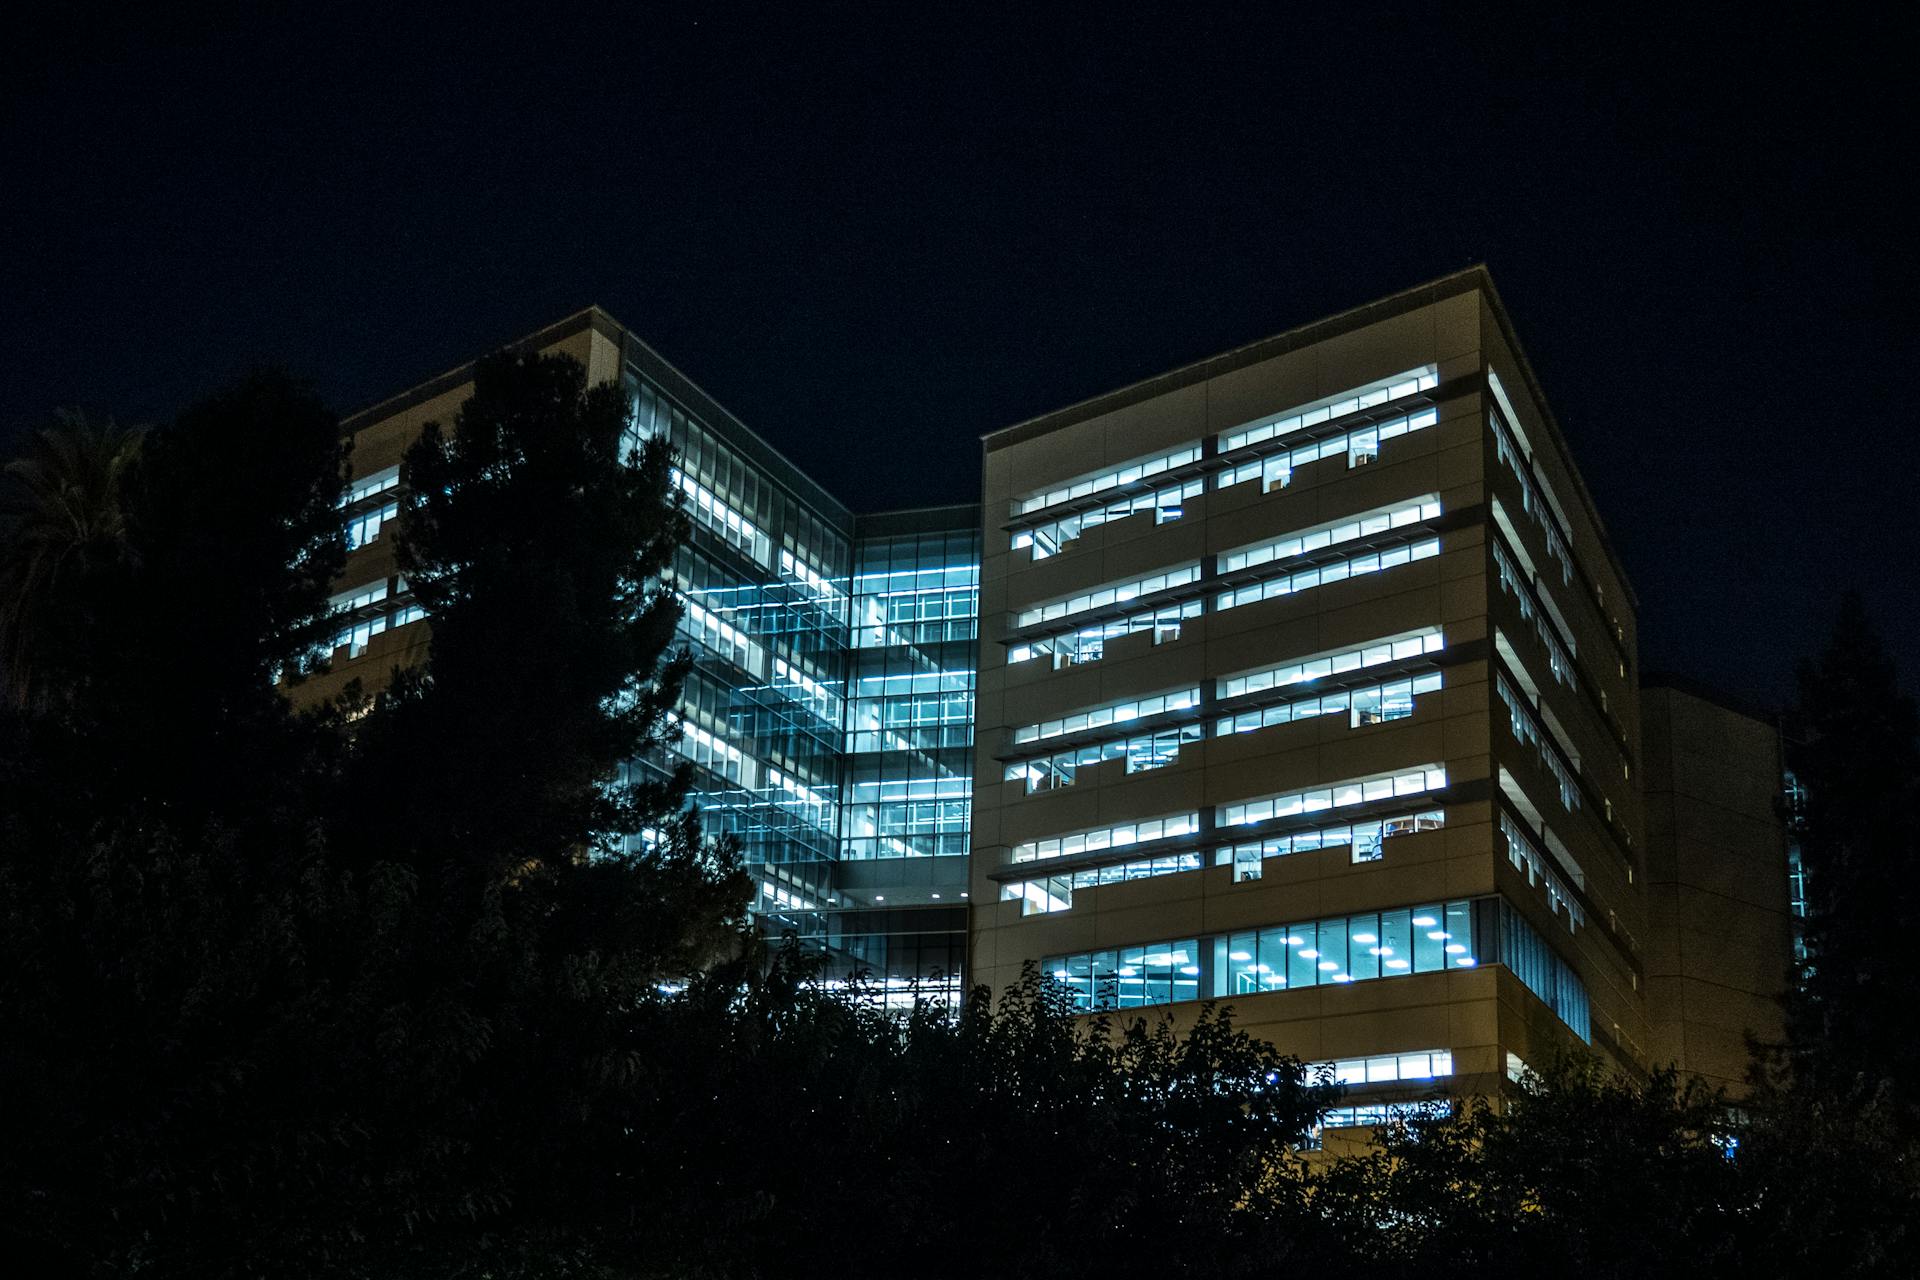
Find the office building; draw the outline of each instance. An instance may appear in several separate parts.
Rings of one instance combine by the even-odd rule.
[[[605,313],[591,308],[513,344],[516,349],[563,353],[581,362],[591,383],[618,380],[632,397],[635,436],[666,436],[678,452],[673,477],[692,519],[693,535],[676,557],[671,579],[685,606],[679,637],[695,655],[679,712],[685,728],[676,755],[694,765],[695,795],[710,834],[736,838],[757,892],[751,908],[770,934],[793,933],[830,954],[832,976],[866,973],[876,994],[897,1005],[927,994],[957,996],[964,962],[979,518],[974,506],[857,516]],[[334,601],[343,614],[330,673],[308,687],[319,697],[355,678],[376,685],[393,667],[425,656],[428,628],[395,563],[389,525],[397,516],[401,457],[428,421],[449,424],[471,391],[472,366],[461,367],[346,419],[353,448],[346,515],[351,556]],[[638,761],[635,769],[659,769],[665,761]]]
[[[985,436],[981,505],[863,516],[806,476],[604,312],[590,309],[514,345],[568,353],[631,393],[636,431],[670,438],[695,534],[673,570],[697,667],[684,696],[684,741],[710,828],[741,840],[763,924],[827,950],[836,976],[867,969],[892,1004],[978,982],[999,989],[1036,965],[1084,1011],[1162,1008],[1184,1020],[1209,999],[1232,1002],[1241,1025],[1357,1087],[1336,1123],[1369,1124],[1414,1099],[1446,1091],[1481,1092],[1568,1044],[1633,1071],[1673,1057],[1712,1079],[1728,1080],[1731,1026],[1758,1015],[1764,947],[1777,943],[1775,888],[1754,888],[1737,1008],[1700,996],[1728,976],[1694,944],[1719,871],[1783,883],[1786,853],[1769,863],[1757,795],[1781,777],[1757,739],[1719,767],[1750,827],[1728,846],[1686,841],[1700,790],[1683,781],[1719,711],[1650,690],[1644,730],[1633,593],[1488,274],[1479,267]],[[399,456],[427,420],[449,421],[471,384],[461,368],[353,417],[352,542],[333,683],[421,657],[425,628],[390,557]]]
[[[1474,1092],[1574,1041],[1629,1069],[1650,1061],[1634,596],[1489,278],[1475,269],[987,436],[973,860],[973,979],[999,987],[1036,962],[1088,1011],[1231,1000],[1244,1027],[1308,1061],[1343,1063],[1384,1098],[1430,1089],[1442,1070]]]

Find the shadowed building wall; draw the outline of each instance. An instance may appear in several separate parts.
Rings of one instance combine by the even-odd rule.
[[[1782,815],[1782,782],[1786,772],[1781,736],[1773,721],[1666,677],[1654,677],[1641,695],[1646,757],[1644,784],[1648,826],[1648,999],[1655,1056],[1738,1094],[1746,1083],[1749,1037],[1777,1043],[1784,1033],[1780,996],[1787,986],[1793,935],[1788,872],[1788,834]]]

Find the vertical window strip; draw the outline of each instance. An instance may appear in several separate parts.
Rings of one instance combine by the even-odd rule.
[[[1523,618],[1529,622],[1548,654],[1550,670],[1553,678],[1570,689],[1574,688],[1572,659],[1573,643],[1570,636],[1563,641],[1557,622],[1549,618],[1543,610],[1535,605],[1531,591],[1496,534],[1490,541],[1497,579],[1501,588],[1515,599]]]
[[[1579,788],[1525,701],[1513,688],[1504,675],[1496,673],[1495,682],[1496,693],[1508,710],[1512,731],[1522,744],[1532,747],[1542,765],[1554,779],[1563,807],[1571,813],[1583,807]]]
[[[1498,899],[1499,961],[1531,991],[1545,1002],[1568,1028],[1586,1042],[1591,1043],[1589,994],[1572,967],[1555,952],[1510,903]]]
[[[1560,564],[1563,586],[1571,587],[1573,574],[1570,554],[1557,517],[1543,497],[1534,476],[1531,464],[1508,429],[1498,409],[1490,404],[1488,416],[1489,427],[1494,437],[1497,456],[1515,476],[1521,487],[1523,508],[1540,528],[1545,539],[1549,556]]]
[[[1551,910],[1557,913],[1564,912],[1569,932],[1575,932],[1587,922],[1584,911],[1572,891],[1551,867],[1546,858],[1533,844],[1509,815],[1501,813],[1500,828],[1506,841],[1509,860],[1515,867],[1525,873],[1529,884],[1543,887]]]

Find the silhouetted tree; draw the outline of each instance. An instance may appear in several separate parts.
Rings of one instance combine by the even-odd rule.
[[[274,677],[296,678],[333,627],[325,603],[343,556],[339,426],[304,389],[274,374],[252,378],[152,433],[115,493],[126,551],[77,561],[59,589],[88,610],[89,632],[38,671],[59,697],[0,713],[0,1217],[11,1255],[60,1271],[450,1273],[487,1248],[489,1226],[542,1224],[541,1211],[602,1172],[570,1157],[601,1142],[608,1106],[648,1052],[632,1021],[661,981],[726,951],[744,898],[744,880],[683,811],[684,779],[625,782],[619,766],[664,740],[680,665],[666,660],[676,611],[652,584],[684,529],[658,445],[623,459],[621,399],[565,360],[489,359],[451,433],[432,432],[408,460],[427,480],[402,522],[409,565],[432,616],[432,664],[381,695],[295,716]],[[627,852],[621,836],[646,831],[646,850]]]
[[[79,413],[61,413],[52,424],[31,433],[19,454],[0,471],[0,688],[15,705],[25,705],[59,679],[57,673],[42,673],[44,664],[59,664],[99,621],[89,616],[85,588],[97,582],[107,569],[123,567],[130,553],[129,518],[122,491],[124,477],[138,454],[141,433],[109,423],[95,424]]]
[[[1503,1098],[1459,1101],[1451,1112],[1385,1130],[1379,1152],[1334,1163],[1312,1177],[1311,1199],[1322,1227],[1354,1251],[1357,1271],[1426,1276],[1533,1276],[1556,1274],[1625,1278],[1680,1274],[1708,1277],[1909,1275],[1911,1220],[1920,1204],[1912,1161],[1901,1159],[1882,1122],[1869,1118],[1792,1112],[1761,1115],[1728,1107],[1722,1097],[1664,1069],[1641,1081],[1605,1071],[1594,1058],[1568,1055],[1527,1076]]]
[[[1913,959],[1913,939],[1920,934],[1920,767],[1914,703],[1901,692],[1894,666],[1856,593],[1841,602],[1831,639],[1819,658],[1801,665],[1798,718],[1805,736],[1796,765],[1807,792],[1802,845],[1809,899],[1808,961],[1802,982],[1788,1003],[1792,1071],[1802,1084],[1841,1097],[1862,1098],[1884,1088],[1914,1119],[1920,1119],[1920,988]]]
[[[791,954],[761,977],[751,961],[698,982],[685,999],[655,1008],[652,1038],[678,1046],[674,1058],[652,1060],[633,1095],[635,1111],[617,1161],[623,1193],[633,1198],[634,1234],[610,1238],[606,1257],[643,1260],[648,1275],[739,1277],[881,1275],[1034,1277],[1267,1275],[1311,1237],[1299,1197],[1298,1146],[1338,1089],[1306,1083],[1299,1063],[1236,1028],[1227,1012],[1206,1008],[1180,1033],[1166,1019],[1076,1019],[1067,997],[1032,973],[998,997],[977,989],[959,1011],[924,1005],[903,1020],[806,983]]]

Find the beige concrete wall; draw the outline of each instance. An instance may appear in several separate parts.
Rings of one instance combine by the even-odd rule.
[[[1779,738],[1773,725],[1676,688],[1648,688],[1642,696],[1647,756],[1648,849],[1650,916],[1648,992],[1655,1057],[1738,1093],[1745,1083],[1749,1035],[1776,1042],[1784,1031],[1780,1004],[1791,956],[1791,929],[1786,886],[1786,834],[1776,808],[1782,772]]]
[[[392,412],[376,415],[356,426],[349,439],[348,479],[360,479],[396,465],[430,422],[449,430],[459,410],[472,393],[471,381],[462,381],[423,397],[405,393],[394,399]],[[355,679],[369,693],[385,684],[395,667],[407,667],[425,659],[430,641],[428,625],[423,621],[374,637],[358,656],[349,657],[346,648],[336,651],[328,671],[288,688],[289,695],[297,704],[310,705],[341,693]],[[567,354],[586,366],[589,385],[620,377],[622,360],[618,342],[590,326],[540,347],[545,354]],[[397,574],[394,529],[389,527],[374,541],[350,553],[334,589],[338,592],[392,579]]]
[[[972,978],[999,988],[1040,958],[1502,891],[1582,973],[1608,1041],[1632,1046],[1647,1038],[1636,967],[1615,932],[1590,927],[1577,936],[1548,912],[1542,892],[1512,871],[1494,823],[1497,764],[1522,761],[1492,694],[1488,660],[1452,661],[1441,692],[1424,696],[1410,718],[1351,729],[1345,717],[1318,718],[1184,745],[1177,764],[1128,776],[1119,761],[1083,769],[1073,786],[1033,795],[1003,777],[1013,729],[1105,703],[1210,683],[1223,676],[1438,624],[1454,657],[1490,648],[1495,622],[1511,633],[1519,622],[1494,612],[1484,505],[1495,476],[1480,388],[1486,327],[1480,295],[1469,291],[1080,419],[991,441],[985,458],[985,525],[974,822]],[[1344,847],[1266,860],[1260,879],[1234,884],[1227,866],[1077,890],[1068,911],[1026,917],[1018,901],[1000,901],[1000,872],[1018,842],[1430,764],[1442,764],[1463,797],[1448,805],[1446,829],[1391,839],[1382,861],[1354,864]],[[1248,483],[1187,500],[1181,520],[1158,526],[1148,514],[1098,528],[1047,559],[1011,547],[1007,524],[1013,500],[1431,362],[1442,379],[1439,425],[1383,444],[1378,462],[1355,470],[1332,458],[1297,469],[1289,487],[1268,494]],[[1057,670],[1045,658],[1009,667],[1004,643],[1019,609],[1193,561],[1375,507],[1432,494],[1468,521],[1441,534],[1441,555],[1384,572],[1185,621],[1178,638],[1156,645],[1146,635],[1110,642],[1101,660]],[[1509,1052],[1540,1062],[1569,1037],[1552,1013],[1504,969],[1486,968],[1236,997],[1242,1024],[1307,1059],[1449,1047],[1460,1072],[1492,1086]],[[1642,916],[1623,854],[1588,880],[1634,923]],[[1563,837],[1584,861],[1603,866],[1600,831],[1574,827]],[[1583,758],[1601,757],[1599,727],[1582,725]],[[1620,800],[1620,822],[1637,822],[1637,805]],[[1572,702],[1556,712],[1571,725],[1584,713]],[[1191,1018],[1194,1006],[1174,1006],[1175,1019]]]

